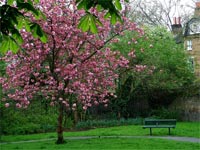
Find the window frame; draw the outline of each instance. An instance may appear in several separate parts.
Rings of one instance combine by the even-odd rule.
[[[192,40],[187,40],[186,43],[186,49],[189,51],[193,50],[192,49]]]
[[[188,59],[189,68],[193,71],[191,72],[195,72],[195,57],[194,56],[190,56]]]

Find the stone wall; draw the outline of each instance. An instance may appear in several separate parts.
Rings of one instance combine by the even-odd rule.
[[[170,108],[172,111],[176,111],[178,112],[180,116],[180,120],[185,121],[200,121],[200,96],[196,96],[198,97],[184,98],[175,100],[171,105]]]

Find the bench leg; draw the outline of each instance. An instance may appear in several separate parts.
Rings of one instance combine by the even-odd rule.
[[[150,135],[152,135],[152,128],[150,128]]]
[[[168,128],[169,130],[169,136],[170,134],[170,128]]]

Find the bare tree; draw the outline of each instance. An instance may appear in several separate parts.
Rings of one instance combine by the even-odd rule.
[[[195,2],[198,0],[131,0],[131,4],[129,8],[130,9],[129,13],[129,17],[130,17],[136,22],[139,24],[144,25],[148,25],[152,26],[159,25],[165,26],[169,29],[171,30],[171,25],[174,24],[173,18],[176,17],[181,17],[181,21],[182,25],[184,25],[192,15],[193,13]]]

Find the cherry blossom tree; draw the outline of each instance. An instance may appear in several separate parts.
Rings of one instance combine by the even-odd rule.
[[[40,0],[0,0],[0,26],[1,24],[0,31],[0,40],[1,38],[0,51],[1,53],[5,53],[9,50],[13,50],[11,51],[16,52],[21,48],[21,44],[23,43],[23,39],[19,31],[20,29],[24,27],[30,31],[35,37],[39,37],[41,41],[46,42],[46,37],[44,33],[41,29],[39,25],[34,22],[27,16],[26,17],[26,12],[32,13],[36,17],[39,19],[43,18],[43,14],[41,12],[35,4],[38,4]],[[80,22],[78,27],[85,31],[91,30],[90,31],[94,33],[98,32],[97,28],[96,23],[101,23],[96,15],[92,13],[89,12],[90,8],[95,7],[100,11],[103,10],[108,12],[106,14],[105,12],[105,17],[111,17],[110,21],[114,24],[118,21],[122,21],[121,18],[120,10],[122,10],[122,6],[121,4],[125,1],[115,0],[105,0],[107,1],[102,0],[98,1],[90,0],[73,0],[75,1],[78,8],[86,11],[85,15],[81,17]],[[126,3],[130,0],[125,0]],[[90,20],[92,21],[88,21],[88,19]]]
[[[48,43],[42,43],[39,39],[35,39],[32,34],[31,34],[25,30],[20,31],[25,41],[22,47],[23,47],[24,51],[19,51],[16,55],[10,51],[2,59],[7,63],[6,76],[0,78],[0,82],[6,95],[6,96],[3,100],[6,108],[12,105],[16,105],[17,108],[27,108],[36,94],[42,95],[51,106],[56,106],[59,112],[58,119],[57,135],[58,135],[57,144],[64,143],[63,132],[63,122],[64,112],[68,110],[76,110],[79,105],[84,110],[95,105],[102,103],[107,107],[108,99],[104,98],[108,95],[114,96],[115,81],[118,77],[118,69],[122,67],[128,68],[129,61],[122,56],[116,51],[111,51],[105,44],[118,41],[114,38],[121,35],[122,35],[125,30],[135,31],[142,34],[142,31],[133,23],[124,17],[123,16],[124,25],[119,23],[114,26],[110,25],[110,21],[104,19],[104,12],[100,12],[93,8],[89,12],[95,14],[103,24],[103,26],[97,25],[98,29],[98,34],[92,34],[89,32],[83,32],[77,27],[80,19],[84,14],[84,10],[78,10],[73,0],[69,1],[61,0],[41,0],[39,5],[41,10],[46,16],[46,21],[36,21],[40,25],[48,37]]]

